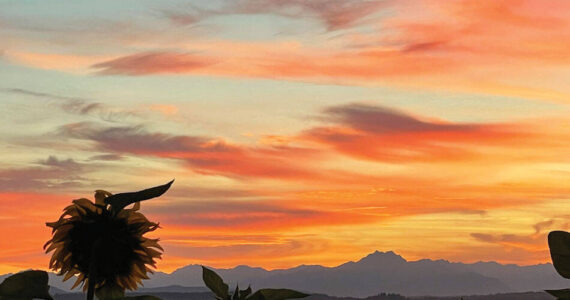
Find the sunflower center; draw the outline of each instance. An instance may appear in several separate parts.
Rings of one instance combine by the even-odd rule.
[[[120,276],[127,276],[131,273],[133,262],[136,258],[136,250],[141,248],[141,242],[132,226],[129,225],[126,219],[114,216],[105,210],[100,210],[96,212],[88,213],[81,218],[73,222],[73,226],[69,233],[70,240],[69,247],[71,254],[71,261],[79,270],[86,274],[89,272],[90,263],[94,263],[99,281],[110,280]]]

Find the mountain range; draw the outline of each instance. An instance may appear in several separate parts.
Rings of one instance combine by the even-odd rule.
[[[242,288],[250,284],[254,290],[269,287],[289,288],[306,292],[323,294],[340,297],[366,297],[383,293],[395,293],[407,296],[438,296],[481,295],[501,293],[511,293],[566,288],[570,286],[570,282],[558,275],[551,264],[542,264],[527,266],[505,265],[494,262],[480,262],[468,264],[437,260],[424,259],[410,262],[393,252],[380,252],[376,251],[355,262],[351,261],[334,267],[326,267],[318,265],[303,265],[288,269],[268,270],[243,265],[228,269],[213,269],[227,282],[234,286],[237,282]],[[150,279],[143,282],[145,288],[168,287],[164,290],[170,290],[176,285],[177,290],[187,292],[202,292],[207,291],[203,284],[201,265],[188,265],[169,274],[160,272],[153,274]],[[68,291],[74,279],[62,283],[60,277],[50,273],[50,286]]]

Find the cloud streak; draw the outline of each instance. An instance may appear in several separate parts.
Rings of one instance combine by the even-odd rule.
[[[503,145],[524,139],[528,134],[509,124],[460,124],[431,120],[423,120],[402,112],[381,107],[359,104],[350,104],[342,106],[328,108],[324,112],[324,119],[333,122],[331,126],[319,127],[307,130],[304,134],[304,138],[333,146],[340,152],[360,158],[389,162],[422,161],[465,159],[474,159],[477,155],[476,146],[488,145],[492,146]]]
[[[542,80],[534,76],[531,70],[544,65],[550,66],[547,76],[559,76],[561,68],[570,64],[565,51],[569,46],[570,34],[566,3],[555,0],[548,5],[536,0],[517,1],[505,0],[482,4],[473,0],[442,2],[426,0],[414,2],[368,1],[294,1],[252,0],[236,2],[217,11],[192,8],[198,12],[187,17],[178,11],[166,15],[177,23],[198,22],[201,15],[220,15],[240,13],[271,13],[289,16],[312,16],[321,19],[328,30],[367,28],[362,32],[348,32],[325,40],[316,46],[305,41],[294,41],[298,45],[293,49],[282,49],[280,41],[265,41],[265,45],[231,40],[209,40],[192,43],[192,47],[174,51],[145,51],[121,56],[92,65],[99,73],[122,75],[184,74],[263,78],[314,82],[331,84],[411,86],[430,89],[478,92],[567,102],[569,91],[566,87],[555,82]],[[374,14],[387,6],[387,12],[380,18]],[[247,48],[245,53],[236,49]],[[360,23],[366,19],[366,27]],[[518,34],[508,34],[515,30]]]
[[[349,28],[354,26],[367,17],[386,7],[390,1],[374,0],[370,1],[348,0],[295,0],[291,1],[271,0],[240,0],[228,2],[218,9],[205,9],[195,6],[190,6],[185,13],[178,10],[164,10],[163,15],[172,22],[177,25],[186,25],[195,24],[210,17],[239,14],[253,15],[251,14],[272,14],[289,18],[300,19],[317,19],[323,24],[327,31],[334,31]]]
[[[311,156],[311,150],[298,148],[284,148],[260,149],[253,147],[246,147],[232,144],[222,139],[201,136],[175,135],[158,132],[149,132],[142,126],[103,127],[93,123],[82,122],[65,125],[59,129],[59,135],[70,138],[92,141],[96,143],[97,150],[119,154],[130,154],[175,159],[185,162],[196,172],[204,174],[242,177],[309,178],[316,174],[312,170],[291,163],[295,157],[301,158]]]
[[[78,97],[71,97],[58,95],[17,88],[2,89],[3,92],[13,94],[25,96],[49,101],[67,113],[83,116],[96,116],[105,121],[118,122],[134,117],[138,114],[132,111],[119,110],[106,104],[92,100]]]
[[[40,166],[36,166],[19,168],[8,168],[0,169],[0,191],[22,191],[26,192],[30,191],[63,189],[76,188],[82,186],[85,180],[84,173],[89,167],[83,164],[79,163],[72,159],[60,159],[52,155],[46,159],[37,161]]]
[[[94,64],[91,68],[98,69],[100,74],[109,75],[117,74],[130,75],[140,75],[178,73],[191,73],[195,70],[201,69],[217,63],[213,59],[193,54],[187,53],[161,52],[148,52],[146,53],[140,53],[117,58],[112,60]]]
[[[312,1],[241,0],[224,3],[218,7],[187,6],[154,10],[175,25],[165,29],[163,23],[155,24],[157,28],[122,22],[110,22],[95,26],[88,21],[72,31],[60,25],[46,29],[37,24],[30,26],[19,25],[18,29],[34,37],[39,30],[48,30],[52,35],[59,32],[69,49],[47,51],[39,46],[6,50],[6,60],[46,69],[87,72],[109,75],[144,76],[155,75],[189,75],[271,79],[345,85],[411,87],[425,89],[503,95],[568,103],[570,89],[559,81],[544,79],[561,77],[570,62],[566,54],[570,37],[568,6],[564,1],[516,0],[502,0],[482,4],[474,0],[443,2],[429,0],[413,1],[358,1],[354,0]],[[281,36],[275,31],[274,37],[251,40],[226,37],[238,35],[232,28],[216,27],[218,21],[237,15],[282,16],[304,21],[315,19],[323,24],[326,32],[308,32],[309,37]],[[188,35],[180,25],[199,24],[207,19],[213,24],[202,24],[218,28],[210,32]],[[36,39],[15,36],[4,33],[24,45]],[[97,53],[93,49],[110,47],[115,51]],[[542,69],[543,76],[534,76],[535,69]],[[94,44],[94,40],[99,41],[87,51],[81,47]],[[56,38],[43,41],[51,45]],[[108,40],[101,36],[114,36]]]
[[[534,233],[525,235],[521,234],[498,234],[476,233],[471,233],[471,237],[481,242],[500,245],[509,248],[517,248],[522,250],[535,251],[542,251],[546,249],[546,246],[544,242],[547,238],[548,232],[546,230],[552,227],[556,220],[550,219],[550,220],[539,222],[531,226],[535,229]]]

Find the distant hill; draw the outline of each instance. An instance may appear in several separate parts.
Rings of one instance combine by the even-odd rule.
[[[433,297],[434,296],[418,297],[406,297],[399,295],[389,294],[372,296],[365,298],[343,298],[320,295],[316,295],[303,299],[306,300],[457,300],[461,299],[466,300],[555,300],[554,297],[544,292],[527,292],[525,293],[509,293],[485,295],[463,296]]]
[[[156,296],[164,300],[215,300],[214,294],[208,293],[191,293],[169,292],[149,292],[145,293],[130,293],[129,296],[146,295],[151,295]],[[55,295],[54,298],[56,300],[85,300],[85,294],[79,293],[66,293],[68,294]]]
[[[502,293],[516,293],[569,287],[570,283],[558,275],[551,264],[543,264],[530,266],[504,265],[493,262],[481,262],[472,264],[454,263],[443,260],[430,260],[408,261],[393,252],[381,252],[377,251],[355,262],[348,262],[335,267],[325,267],[317,265],[302,265],[294,268],[268,271],[264,269],[245,266],[239,266],[229,269],[213,269],[234,287],[237,282],[242,288],[250,284],[255,289],[270,287],[290,288],[305,292],[323,294],[341,297],[366,297],[383,293],[394,293],[412,297],[429,296],[484,295]],[[152,275],[150,280],[143,281],[145,288],[161,288],[160,292],[166,291],[184,293],[207,292],[202,281],[200,265],[188,265],[169,274],[158,272]],[[73,279],[66,283],[61,283],[61,278],[51,274],[49,283],[53,286],[67,291],[73,283]]]
[[[170,285],[168,286],[155,287],[151,288],[145,287],[140,288],[135,292],[143,294],[151,292],[154,293],[160,292],[177,293],[197,293],[195,294],[203,293],[210,294],[210,290],[206,287],[190,287],[178,285]]]
[[[49,291],[50,295],[56,295],[67,294],[71,292],[67,291],[51,286],[50,287]]]
[[[405,297],[400,295],[390,294],[377,295],[365,298],[354,298],[346,297],[342,298],[323,295],[313,295],[302,300],[456,300],[460,299],[469,300],[554,300],[554,298],[546,293],[542,292],[529,292],[527,293],[521,293],[499,294],[488,295],[452,297]],[[189,293],[167,292],[152,292],[150,291],[145,294],[159,297],[163,300],[215,300],[214,294],[209,293]],[[69,293],[61,295],[57,295],[53,298],[56,300],[81,300],[85,299],[85,295],[80,293]],[[130,293],[131,296],[142,295],[142,293]]]
[[[264,269],[240,266],[230,269],[215,269],[222,277],[233,284],[239,281],[239,285],[251,284],[255,289],[266,287],[276,287],[291,288],[303,291],[345,297],[365,297],[382,293],[396,293],[408,296],[423,296],[427,295],[438,296],[475,295],[536,291],[568,287],[569,282],[558,275],[551,264],[544,264],[529,266],[504,265],[493,262],[481,262],[472,264],[454,263],[443,260],[430,260],[408,261],[393,252],[374,252],[356,262],[348,262],[332,268],[315,265],[304,265],[289,269],[268,271]],[[191,286],[203,286],[200,265],[189,265],[169,274],[157,274],[144,284],[147,288],[172,284]]]

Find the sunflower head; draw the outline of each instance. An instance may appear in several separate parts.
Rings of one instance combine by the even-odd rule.
[[[155,267],[156,259],[161,257],[162,249],[158,243],[158,239],[150,239],[143,236],[147,233],[155,230],[159,227],[158,223],[151,222],[144,215],[138,211],[140,207],[139,201],[159,196],[170,187],[171,182],[158,191],[150,189],[135,193],[113,194],[100,190],[95,192],[95,203],[87,199],[78,199],[73,201],[71,205],[65,208],[58,221],[47,223],[47,226],[52,228],[52,237],[45,245],[46,253],[53,252],[50,262],[49,267],[63,275],[65,281],[77,274],[76,281],[73,288],[82,284],[85,291],[92,284],[96,290],[116,290],[120,291],[136,289],[143,279],[148,279],[147,273],[152,273],[151,267]],[[135,207],[128,209],[123,208],[135,202]]]

